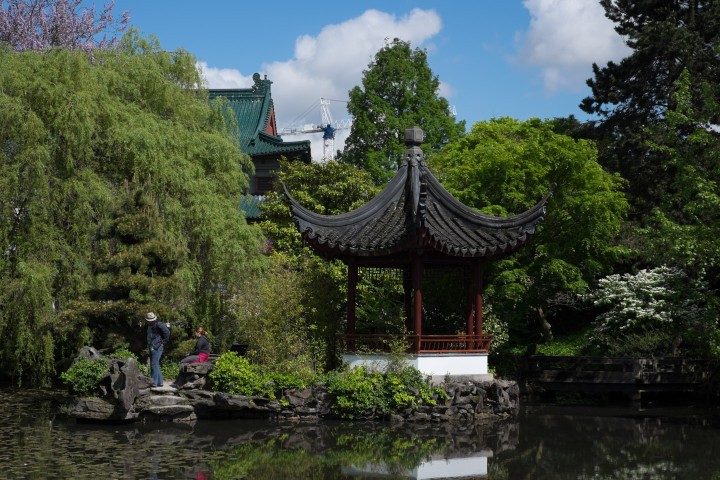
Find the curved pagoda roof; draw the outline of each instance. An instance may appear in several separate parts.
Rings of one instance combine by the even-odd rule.
[[[396,174],[381,192],[366,204],[348,213],[329,216],[315,213],[303,207],[293,198],[283,184],[284,192],[290,203],[292,218],[303,237],[318,254],[328,258],[355,256],[384,256],[405,250],[434,250],[446,255],[458,257],[491,257],[516,251],[530,240],[546,211],[546,204],[552,192],[552,187],[542,200],[526,212],[510,217],[499,217],[483,214],[461,203],[444,188],[429,170],[419,147],[423,140],[423,131],[416,126],[405,130],[405,142],[408,146],[402,163]]]
[[[310,140],[294,141],[284,141],[277,133],[274,104],[271,94],[271,86],[273,82],[267,79],[267,74],[263,80],[258,72],[253,75],[254,85],[248,89],[209,89],[209,99],[221,97],[227,98],[229,107],[233,110],[237,121],[240,145],[243,152],[254,158],[271,155],[277,156],[284,155],[290,158],[297,155],[308,164],[311,160],[311,144]]]

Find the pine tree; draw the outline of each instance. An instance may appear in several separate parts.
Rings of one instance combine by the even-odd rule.
[[[652,127],[664,121],[664,113],[669,109],[676,109],[673,94],[683,71],[687,69],[697,89],[691,93],[693,98],[701,98],[700,89],[704,83],[713,86],[716,99],[720,89],[720,63],[717,58],[720,45],[720,3],[716,0],[601,0],[607,16],[616,23],[616,30],[634,51],[619,63],[610,62],[603,68],[593,65],[594,78],[587,81],[592,90],[592,95],[584,99],[580,106],[583,111],[601,116],[593,135],[599,146],[599,160],[602,165],[629,180],[631,199],[636,213],[647,214],[658,204],[671,187],[675,170],[665,168],[667,158],[660,152],[649,148]],[[694,107],[701,113],[703,106],[699,101]],[[709,121],[717,124],[720,118],[716,116]]]
[[[110,217],[100,228],[97,236],[103,243],[97,254],[88,258],[96,280],[95,286],[89,293],[88,298],[72,303],[64,315],[74,328],[88,326],[94,334],[93,342],[96,346],[113,347],[126,344],[137,337],[137,326],[149,311],[153,311],[166,325],[178,320],[183,296],[182,268],[185,260],[185,252],[163,231],[163,221],[156,198],[151,192],[149,185],[139,185],[134,182],[123,187],[114,203]]]
[[[356,86],[349,93],[348,111],[354,118],[350,135],[345,144],[345,149],[338,157],[338,161],[362,168],[370,174],[376,185],[384,184],[392,177],[400,164],[405,147],[403,135],[406,128],[413,126],[421,126],[426,136],[422,147],[426,155],[430,155],[449,141],[462,135],[465,127],[464,121],[457,123],[450,113],[447,100],[439,95],[440,82],[427,63],[427,52],[418,48],[411,49],[410,43],[396,38],[381,49],[363,73],[362,87]]]

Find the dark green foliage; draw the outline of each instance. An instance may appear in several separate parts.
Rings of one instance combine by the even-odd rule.
[[[93,234],[108,217],[108,206],[126,180],[152,178],[151,193],[156,197],[168,239],[187,253],[183,277],[182,315],[186,324],[209,326],[227,312],[227,293],[240,278],[262,266],[263,259],[257,249],[262,238],[258,228],[247,226],[237,206],[253,164],[239,149],[232,119],[223,114],[222,102],[207,103],[207,91],[195,89],[202,82],[195,57],[184,50],[165,52],[154,38],[142,39],[134,30],[125,35],[117,50],[96,51],[94,64],[85,53],[56,48],[45,53],[31,52],[19,53],[0,47],[0,251],[7,253],[0,257],[0,326],[3,337],[0,356],[4,374],[46,386],[53,377],[55,359],[72,356],[94,334],[90,329],[75,329],[58,314],[66,310],[70,302],[82,298],[95,283],[88,258],[105,251],[104,241]]]
[[[670,1],[664,0],[601,0],[607,16],[616,23],[616,31],[623,36],[632,53],[619,63],[610,62],[603,68],[593,65],[594,78],[587,80],[593,94],[585,99],[580,106],[583,111],[601,116],[595,134],[598,143],[600,164],[630,181],[631,202],[638,213],[648,214],[670,189],[675,169],[665,169],[663,152],[650,150],[646,142],[654,137],[648,128],[663,122],[663,114],[668,109],[676,109],[677,104],[673,94],[683,71],[687,70],[695,81],[692,97],[699,101],[702,83],[710,85],[716,99],[720,82],[720,65],[717,48],[720,44],[720,3],[715,0]],[[706,112],[700,102],[694,102],[693,107],[701,114]],[[719,123],[720,117],[716,111],[709,119],[714,123]]]
[[[438,94],[440,82],[427,63],[427,51],[418,49],[412,50],[410,43],[395,38],[379,51],[363,73],[362,87],[356,86],[349,93],[348,111],[354,118],[352,128],[343,152],[339,154],[338,161],[361,168],[369,173],[376,185],[382,185],[392,177],[399,166],[405,148],[403,135],[406,128],[417,125],[425,132],[425,140],[422,146],[426,156],[430,156],[448,142],[461,136],[465,130],[464,121],[457,123],[450,114],[448,102]]]
[[[546,337],[551,337],[551,326],[545,313],[551,303],[586,291],[596,275],[609,271],[614,262],[621,258],[626,250],[613,244],[628,207],[623,194],[619,192],[624,180],[603,171],[596,161],[596,150],[591,142],[571,138],[553,132],[554,123],[533,119],[523,122],[508,118],[476,123],[468,135],[449,144],[430,160],[430,166],[446,188],[463,203],[490,215],[507,216],[521,213],[539,202],[554,181],[557,185],[547,205],[547,215],[530,243],[508,258],[491,263],[484,270],[485,299],[505,321],[513,320],[525,327],[526,315],[538,320]]]
[[[330,393],[336,395],[336,400],[332,407],[334,411],[344,418],[354,418],[360,415],[377,413],[394,412],[400,409],[410,407],[416,408],[420,403],[432,405],[437,403],[431,398],[436,395],[441,398],[447,398],[447,394],[440,387],[431,387],[420,371],[413,367],[408,367],[392,370],[385,374],[375,371],[369,371],[364,366],[348,370],[329,372],[323,379],[327,386]],[[411,389],[417,390],[419,394],[415,394]]]
[[[87,326],[93,333],[93,343],[98,347],[114,347],[132,340],[137,352],[145,347],[145,342],[137,336],[138,327],[147,312],[154,311],[165,324],[175,323],[179,318],[184,287],[180,272],[186,256],[182,248],[174,244],[164,231],[164,221],[159,211],[157,198],[153,196],[149,185],[142,186],[134,183],[125,185],[116,198],[109,217],[100,227],[96,235],[99,240],[108,240],[88,260],[95,279],[94,287],[89,292],[89,298],[71,302],[62,315],[63,319],[72,329],[79,330]]]
[[[667,160],[665,166],[676,171],[672,185],[672,192],[664,197],[655,210],[647,228],[641,231],[646,243],[645,255],[654,263],[676,265],[696,276],[715,277],[714,286],[719,284],[717,279],[720,272],[720,135],[708,129],[711,119],[720,116],[720,106],[709,88],[704,88],[699,98],[694,98],[691,77],[686,70],[676,84],[677,90],[673,97],[677,107],[666,111],[664,121],[652,130],[655,141],[649,144],[653,151],[661,152]],[[696,108],[699,103],[702,107]]]
[[[98,386],[101,378],[108,370],[108,365],[106,361],[101,359],[90,361],[86,357],[80,356],[77,362],[66,371],[59,375],[62,381],[71,388],[72,392],[78,395],[84,395],[91,394]]]

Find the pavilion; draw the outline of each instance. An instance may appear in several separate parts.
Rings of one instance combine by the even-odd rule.
[[[379,194],[362,207],[344,214],[329,216],[317,214],[301,206],[285,188],[293,219],[305,242],[319,255],[327,259],[339,259],[348,265],[347,333],[338,335],[344,353],[343,358],[352,365],[386,361],[388,334],[356,334],[356,312],[358,269],[391,269],[402,272],[407,325],[410,363],[437,382],[448,374],[453,377],[487,381],[492,378],[487,369],[487,356],[492,336],[483,334],[482,315],[482,264],[515,252],[528,242],[543,219],[552,188],[540,202],[524,213],[509,217],[497,217],[483,214],[461,203],[444,188],[428,169],[421,147],[424,135],[419,126],[406,129],[404,136],[406,145],[403,161],[396,174]],[[464,332],[453,334],[423,334],[423,273],[434,269],[458,269],[462,271],[465,320]]]

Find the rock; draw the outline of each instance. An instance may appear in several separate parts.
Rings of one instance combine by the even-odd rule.
[[[132,420],[137,418],[138,414],[133,410],[128,410],[118,409],[116,405],[99,398],[76,398],[72,405],[69,412],[69,416],[80,420],[103,421]]]
[[[175,415],[181,413],[185,413],[194,412],[193,406],[189,405],[180,405],[160,406],[152,405],[146,410],[154,414],[161,415]]]
[[[106,358],[101,354],[93,347],[89,346],[84,346],[79,353],[78,357],[77,357],[72,361],[71,366],[75,365],[79,360],[80,357],[85,357],[88,361],[101,360],[106,360]]]
[[[201,362],[199,363],[189,363],[183,364],[181,368],[181,372],[190,375],[195,374],[202,375],[206,375],[215,369],[215,367],[212,363],[206,362]]]
[[[429,420],[430,417],[431,416],[426,413],[423,413],[417,412],[412,416],[418,421],[425,421]]]
[[[285,399],[290,405],[295,406],[300,406],[304,404],[304,399],[294,394],[289,394],[284,396]]]
[[[180,405],[184,405],[188,403],[188,400],[182,397],[170,395],[153,395],[150,399],[151,404],[155,406],[163,406]]]
[[[473,400],[473,396],[468,389],[468,393],[464,396],[460,396],[456,395],[456,396],[453,403],[455,404],[462,405],[468,404]]]
[[[233,395],[221,393],[217,393],[214,397],[214,406],[222,410],[230,410],[253,409],[251,402],[248,397],[237,395]]]
[[[137,380],[137,384],[139,389],[147,389],[151,388],[154,384],[154,382],[151,377],[150,377],[143,375],[138,375]]]
[[[389,414],[388,416],[388,420],[392,423],[401,423],[405,421],[404,417],[400,416],[402,415],[393,414]]]
[[[172,420],[174,423],[178,423],[193,422],[197,420],[197,415],[193,412],[184,412],[176,415],[174,415]]]
[[[305,389],[295,392],[294,395],[305,400],[309,399],[313,396],[313,392],[311,388],[305,388]]]
[[[117,401],[118,405],[127,411],[131,409],[135,401],[139,394],[139,391],[137,379],[139,375],[139,369],[136,361],[131,357],[126,359],[113,359],[111,369],[118,373],[111,373],[111,383],[113,395]]]

